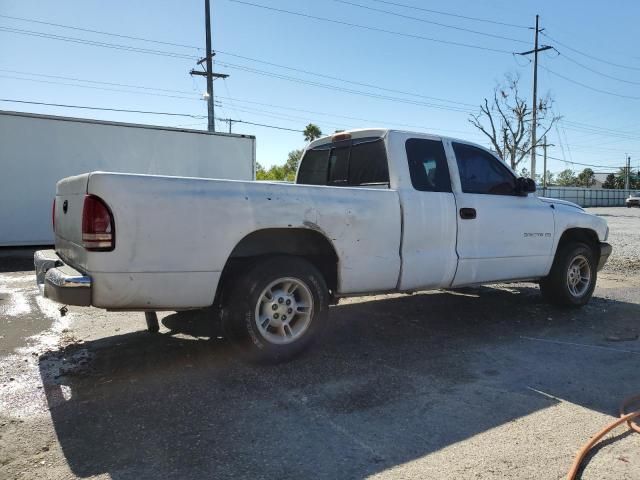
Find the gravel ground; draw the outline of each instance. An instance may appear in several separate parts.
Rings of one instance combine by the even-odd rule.
[[[205,315],[164,313],[160,335],[144,332],[144,315],[73,307],[61,318],[56,305],[39,296],[31,271],[10,271],[21,262],[4,262],[0,254],[0,479],[252,479],[484,479],[563,479],[579,447],[616,415],[620,400],[640,390],[640,325],[640,271],[632,260],[639,245],[640,210],[592,209],[609,220],[615,262],[601,273],[592,303],[579,310],[558,309],[543,302],[535,285],[525,284],[351,299],[331,308],[329,336],[302,357],[284,365],[257,367],[239,362],[235,351],[218,335]],[[621,428],[609,435],[589,459],[581,480],[640,480],[640,437]]]
[[[602,217],[606,219],[610,227],[609,242],[613,247],[613,251],[604,270],[606,272],[617,272],[640,271],[640,208],[600,207],[602,208],[588,208],[587,211]]]

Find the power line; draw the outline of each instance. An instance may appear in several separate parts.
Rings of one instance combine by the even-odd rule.
[[[296,83],[304,84],[332,90],[374,98],[415,105],[463,113],[469,113],[467,109],[437,104],[434,104],[396,97],[394,97],[356,90],[338,87],[338,86],[312,81],[266,71],[256,69],[249,67],[223,62],[217,63],[227,68],[234,68],[252,73],[255,73],[275,78],[287,80]]]
[[[9,79],[33,82],[40,83],[69,86],[83,88],[106,91],[128,93],[139,95],[159,96],[159,97],[183,99],[194,100],[200,101],[200,99],[194,96],[174,95],[160,93],[135,91],[112,88],[102,87],[91,85],[84,85],[64,82],[51,80],[44,80],[40,79],[19,77],[8,75],[0,75],[0,78],[5,78]]]
[[[145,92],[139,92],[110,88],[93,87],[95,85],[119,86],[123,87],[154,91],[184,93],[193,93],[188,91],[168,89],[124,83],[100,81],[74,77],[46,74],[37,72],[33,72],[4,69],[0,69],[0,72],[15,73],[21,75],[27,75],[37,77],[66,80],[77,82],[90,83],[92,86],[74,84],[65,82],[41,80],[36,78],[25,78],[0,75],[0,77],[5,78],[38,82],[86,88],[94,88],[102,90],[121,92],[136,94],[148,94]],[[379,123],[386,123],[409,128],[418,128],[424,130],[441,130],[469,134],[467,131],[434,128],[425,126],[395,122],[391,122],[360,117],[349,116],[291,107],[269,103],[259,102],[236,98],[219,96],[216,98],[225,100],[287,110],[343,119]],[[171,98],[182,98],[194,100],[199,98],[166,95]],[[147,93],[151,96],[155,93]]]
[[[416,128],[427,131],[443,130],[453,132],[453,130],[441,129],[419,125],[410,124],[377,120],[367,118],[348,116],[289,107],[259,102],[250,101],[242,99],[233,99],[229,97],[219,97],[225,99],[246,103],[270,107],[303,112],[318,115],[362,121],[396,125],[411,128]],[[640,140],[640,138],[617,130],[577,122],[565,121],[568,129],[576,131],[583,131],[592,134],[598,134],[604,136],[609,136],[626,140]],[[111,85],[122,86],[133,88],[168,91],[173,91],[168,89],[160,89],[145,86],[125,84],[113,82],[103,82],[73,77],[68,77],[10,70],[4,70],[0,69],[0,71],[16,72],[21,74],[25,74],[50,78],[59,78],[82,82]],[[103,90],[139,94],[147,94],[154,95],[153,93],[139,92],[134,92],[125,90],[78,85],[62,82],[50,81],[6,76],[0,75],[0,77],[11,78],[22,80],[65,85],[84,88],[97,88]],[[183,98],[194,100],[196,98],[168,95],[160,95],[175,98]],[[464,131],[457,131],[468,135],[470,134]]]
[[[599,89],[575,80],[560,74],[552,70],[547,67],[541,65],[540,67],[549,73],[566,81],[573,83],[589,90],[621,98],[636,100],[640,100],[640,97],[636,96],[626,95],[608,91],[607,90]]]
[[[99,107],[51,103],[11,99],[0,99],[0,102],[6,102],[23,104],[27,104],[59,107],[103,111],[124,112],[129,113],[150,114],[155,115],[174,116],[196,118],[198,119],[207,117],[203,115],[165,112],[149,111],[137,110]]]
[[[446,12],[422,7],[384,0],[373,0],[373,1],[384,4],[390,5],[437,14],[447,16],[486,23],[505,26],[523,29],[530,29],[530,27],[525,25],[521,25],[487,19]]]
[[[378,89],[379,90],[422,98],[472,107],[476,107],[478,105],[452,100],[419,94],[411,92],[383,87],[368,83],[350,80],[343,78],[320,73],[275,63],[265,61],[250,57],[235,54],[228,52],[217,50],[217,54],[220,54],[242,59],[267,65],[311,75],[338,81],[355,85]]]
[[[241,123],[250,125],[263,127],[275,129],[295,132],[302,133],[304,132],[304,130],[294,129],[283,127],[265,124],[257,123],[241,120],[231,120],[236,123]],[[228,121],[230,119],[217,119],[220,120],[226,120]]]
[[[636,67],[612,62],[586,53],[570,46],[557,40],[546,33],[541,33],[543,35],[559,45],[573,52],[591,59],[597,61],[614,66],[627,69],[640,71],[640,67]]]
[[[611,132],[615,134],[629,134],[633,132],[626,132],[620,129],[615,129],[604,127],[579,122],[564,120],[563,118],[563,123],[569,124],[588,129],[592,129]]]
[[[566,163],[583,166],[599,168],[617,168],[613,165],[598,165],[583,163],[571,161],[551,156],[548,155],[547,158],[550,159],[560,161]]]
[[[291,122],[301,123],[300,121],[317,123],[318,125],[331,126],[329,130],[334,129],[344,129],[361,128],[362,124],[356,125],[349,123],[341,123],[334,121],[319,120],[315,117],[306,117],[291,115],[284,113],[243,106],[242,107],[234,106],[233,111],[250,113],[265,117],[274,118]],[[467,139],[472,136],[481,136],[478,134],[465,131],[426,127],[421,125],[410,125],[387,120],[379,120],[371,119],[357,118],[355,119],[382,127],[388,126],[403,127],[407,127],[426,132],[435,132],[435,131],[464,133]],[[310,112],[316,115],[332,117],[342,117],[344,116],[317,112]],[[274,108],[280,108],[287,109],[287,107],[271,106]],[[242,102],[242,100],[234,99],[234,100]],[[258,102],[248,102],[252,104]],[[216,97],[219,99],[224,97]],[[446,136],[451,136],[447,133]]]
[[[438,130],[451,132],[462,133],[466,135],[475,135],[482,136],[478,133],[469,133],[468,131],[436,128],[419,125],[402,123],[385,120],[348,116],[331,113],[315,111],[266,103],[246,100],[242,99],[218,96],[217,99],[234,101],[235,102],[246,103],[273,108],[296,111],[316,115],[368,122],[393,125],[411,128],[417,128],[426,131],[434,131]]]
[[[96,30],[50,22],[6,15],[0,15],[0,18],[4,18],[26,22],[51,26],[98,34],[128,39],[172,46],[201,50],[202,48],[195,46],[169,42],[146,38]]]
[[[566,122],[568,126],[566,128],[569,130],[588,133],[589,134],[605,136],[619,138],[625,140],[636,141],[640,140],[640,136],[635,136],[631,134],[625,134],[621,132],[609,131],[604,130],[600,130],[593,128],[589,128],[577,126],[571,126],[574,125],[570,122]]]
[[[127,51],[173,57],[177,58],[194,59],[199,58],[195,56],[181,54],[174,52],[146,49],[124,45],[104,42],[97,42],[83,39],[76,37],[68,37],[32,31],[16,29],[8,29],[4,27],[0,27],[0,31],[6,31],[10,33],[15,33],[75,43]],[[313,75],[319,76],[344,82],[381,90],[428,99],[473,107],[473,104],[423,95],[404,91],[381,87],[375,85],[362,82],[353,81],[287,66],[264,61],[249,57],[238,55],[228,52],[219,52],[223,54],[252,61]],[[64,27],[79,29],[68,25]],[[107,32],[100,32],[106,34],[110,34]]]
[[[301,69],[285,65],[265,61],[250,57],[239,55],[229,52],[217,51],[217,53],[290,70],[352,84],[400,94],[413,96],[422,98],[467,106],[475,108],[475,104],[473,104],[430,96],[394,89],[382,87],[368,83],[355,81],[311,71]],[[102,42],[97,42],[76,37],[69,37],[27,30],[5,28],[0,26],[0,31],[30,35],[58,40],[116,49],[161,55],[189,59],[194,59],[199,57],[158,50],[143,49],[125,45]],[[95,31],[69,25],[55,24],[50,24],[60,27],[83,31],[89,31],[112,36],[137,39],[142,39],[141,37],[136,37],[124,35],[103,31]],[[144,41],[159,43],[169,43],[148,39],[143,39]],[[19,18],[25,21],[32,21],[24,18],[4,16],[10,18]],[[135,88],[139,86],[122,85],[117,85]],[[36,23],[50,23],[33,20]],[[178,91],[176,93],[192,93],[190,92]],[[199,47],[188,46],[195,49]],[[187,45],[176,44],[182,46],[187,46]]]
[[[36,36],[58,40],[103,47],[135,51],[135,52],[156,54],[188,59],[195,59],[199,57],[194,56],[156,50],[142,49],[125,45],[115,44],[104,42],[96,42],[75,37],[67,37],[40,32],[25,30],[13,29],[9,29],[0,26],[0,31],[7,31],[11,33],[16,33]],[[427,96],[405,91],[386,88],[367,83],[354,81],[288,66],[269,62],[228,52],[216,51],[218,53],[278,67],[340,81],[357,85],[364,86],[381,90],[435,100],[469,106],[475,106],[473,104]],[[67,28],[81,30],[87,30],[82,28],[66,25],[59,25]],[[100,31],[101,34],[128,37],[123,35]],[[145,41],[154,42],[156,41],[149,39]]]
[[[66,108],[95,110],[100,111],[107,111],[144,114],[186,117],[201,119],[206,119],[207,115],[199,115],[178,113],[166,112],[149,111],[126,109],[122,109],[99,107],[79,105],[73,105],[31,101],[12,99],[0,99],[0,102],[5,102],[36,105],[51,106]],[[253,122],[243,120],[239,120],[234,119],[233,122],[238,123],[242,123],[250,125],[276,129],[303,133],[303,130],[296,129]],[[216,118],[219,121],[227,121],[230,119]]]
[[[228,0],[231,2],[253,7],[310,19],[352,27],[409,38],[410,38],[462,47],[470,48],[498,53],[502,53],[511,54],[511,51],[458,42],[439,39],[413,34],[364,25],[352,23],[334,19],[306,14],[283,9],[276,8],[264,5],[247,2],[243,0]]]
[[[178,90],[130,84],[83,79],[74,77],[61,76],[57,75],[45,74],[37,72],[30,72],[5,69],[0,69],[1,72],[40,77],[66,80],[82,82],[86,83],[106,85],[140,89],[174,93],[184,93],[194,95],[193,91]]]
[[[399,90],[386,88],[367,83],[354,81],[284,65],[265,61],[254,58],[217,50],[216,53],[230,56],[281,68],[353,84],[396,93],[468,106],[475,107],[476,105],[458,101],[445,99]],[[172,45],[197,49],[200,48],[190,45],[178,44],[145,38],[126,35],[103,31],[92,30],[70,25],[53,23],[19,17],[13,17],[5,15],[0,15],[0,17],[5,18],[17,19],[22,21],[38,23],[76,30],[102,34],[111,36],[141,40],[148,42],[155,43]],[[75,37],[65,37],[55,36],[55,39],[68,39],[77,41],[82,43],[91,41]],[[99,42],[101,46],[107,46],[130,48],[137,49],[137,47]],[[20,30],[19,33],[39,35],[52,35],[42,32]],[[172,52],[154,51],[153,52],[159,54],[182,55]],[[136,86],[126,85],[117,85],[135,88],[142,88]],[[190,93],[192,92],[176,91],[178,93]],[[189,59],[198,58],[193,56],[188,56]]]
[[[0,31],[17,34],[31,36],[56,40],[85,45],[89,45],[118,50],[149,54],[174,58],[193,60],[198,58],[197,56],[166,51],[150,49],[119,44],[104,42],[89,40],[76,37],[70,37],[29,30],[11,28],[0,26]]]
[[[580,67],[591,72],[606,78],[612,79],[621,82],[634,85],[640,85],[640,82],[636,81],[628,80],[604,73],[600,71],[583,64],[580,62],[558,51],[559,56]]]
[[[386,14],[402,18],[439,26],[444,28],[448,28],[456,30],[485,36],[498,39],[528,44],[529,42],[522,40],[489,33],[458,26],[446,24],[413,16],[403,14],[391,11],[368,6],[345,0],[333,0],[333,1],[344,4],[354,6],[359,8]]]

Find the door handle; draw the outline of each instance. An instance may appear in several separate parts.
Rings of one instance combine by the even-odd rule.
[[[459,212],[460,214],[460,218],[463,219],[475,219],[476,217],[476,210],[473,208],[461,208]]]

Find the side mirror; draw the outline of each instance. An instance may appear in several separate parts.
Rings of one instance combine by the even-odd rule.
[[[532,179],[524,177],[520,177],[516,179],[516,193],[522,196],[526,196],[530,193],[534,193],[536,190],[536,184]]]

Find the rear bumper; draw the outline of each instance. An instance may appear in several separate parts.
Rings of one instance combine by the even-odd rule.
[[[612,246],[609,244],[601,241],[600,246],[600,254],[598,266],[598,271],[602,269],[609,257],[612,251]]]
[[[62,304],[68,305],[91,306],[91,292],[92,284],[91,277],[85,275],[63,262],[54,250],[41,250],[34,253],[34,262],[37,283],[45,297]]]

